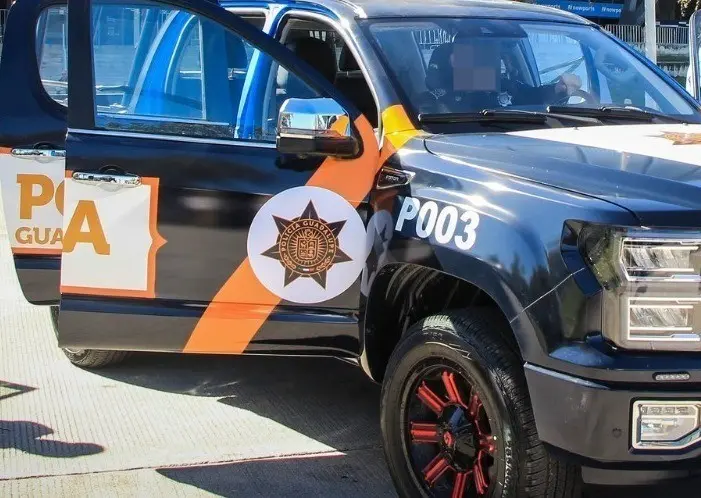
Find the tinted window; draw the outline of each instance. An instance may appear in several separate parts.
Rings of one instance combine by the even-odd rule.
[[[36,53],[40,76],[44,87],[49,96],[63,105],[67,105],[67,7],[54,6],[44,10],[39,17],[36,29]]]

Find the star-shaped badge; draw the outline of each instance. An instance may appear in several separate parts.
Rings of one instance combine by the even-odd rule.
[[[277,260],[284,266],[284,287],[300,278],[311,278],[323,288],[326,288],[328,270],[336,264],[353,260],[339,248],[338,236],[345,224],[346,220],[329,223],[319,217],[311,200],[300,216],[292,219],[286,219],[272,215],[279,233],[275,244],[261,254]]]

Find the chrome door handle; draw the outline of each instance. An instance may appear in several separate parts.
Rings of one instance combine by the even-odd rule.
[[[47,149],[25,148],[14,148],[10,151],[12,157],[28,159],[54,159],[65,158],[66,154],[65,150],[57,149]]]
[[[80,182],[94,185],[101,184],[108,184],[126,187],[136,187],[141,185],[141,177],[136,175],[103,173],[75,172],[72,175],[73,180]]]

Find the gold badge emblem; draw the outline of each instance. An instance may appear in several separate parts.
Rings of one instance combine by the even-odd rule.
[[[672,141],[673,145],[686,145],[701,144],[701,133],[692,133],[670,132],[664,132],[663,134],[658,136],[666,139]]]
[[[339,248],[338,235],[347,221],[327,222],[319,217],[311,200],[300,216],[289,220],[272,215],[279,233],[275,244],[261,254],[279,261],[285,269],[284,287],[301,277],[311,278],[325,289],[327,273],[330,268],[337,263],[353,260]]]

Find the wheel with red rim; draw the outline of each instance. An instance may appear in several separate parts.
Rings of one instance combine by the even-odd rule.
[[[572,498],[580,495],[580,469],[560,462],[551,457],[538,440],[520,359],[514,342],[506,336],[508,324],[498,315],[489,311],[464,311],[430,317],[411,327],[390,358],[382,389],[381,424],[388,466],[400,496],[448,498],[506,498],[535,497]]]
[[[439,360],[430,363],[415,373],[415,382],[405,388],[404,417],[405,422],[404,441],[408,462],[417,478],[422,484],[426,491],[445,491],[452,498],[461,498],[467,496],[483,497],[488,494],[490,483],[496,478],[495,455],[497,444],[492,433],[488,415],[479,393],[471,383],[467,374],[460,367],[445,360]]]

